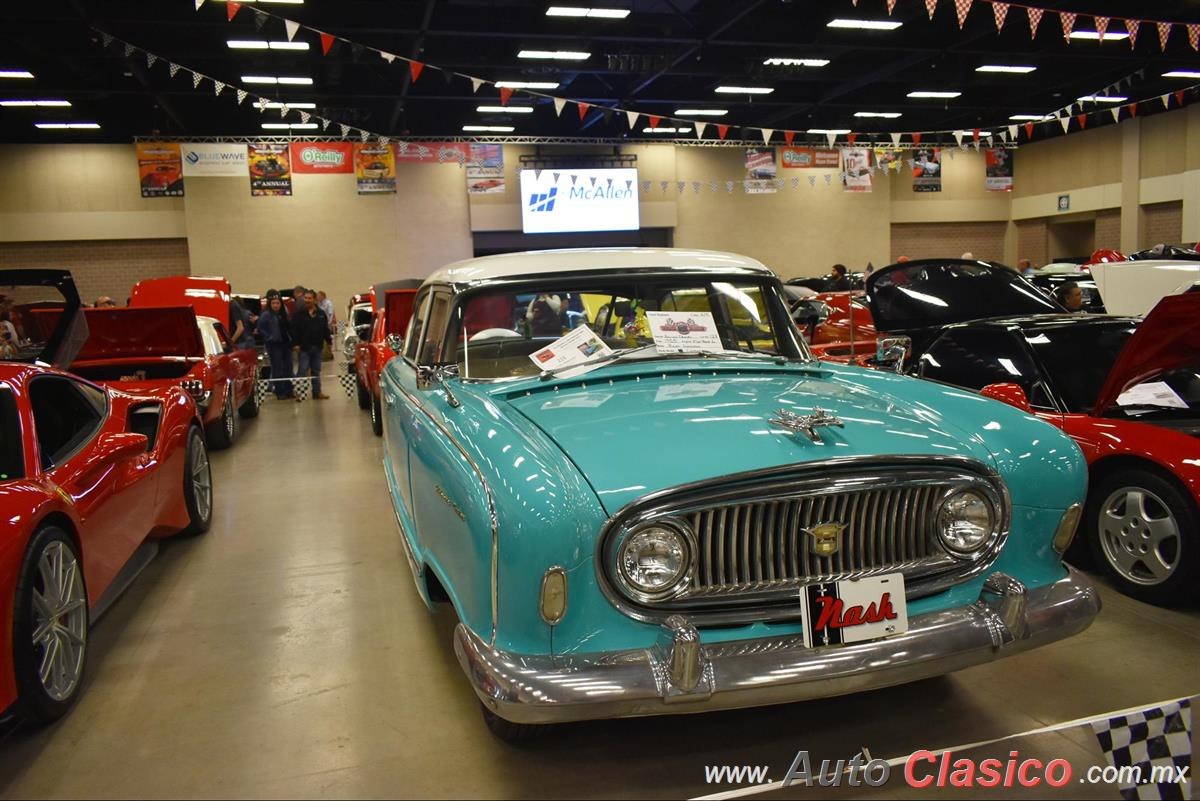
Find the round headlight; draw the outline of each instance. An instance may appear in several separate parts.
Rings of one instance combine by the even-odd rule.
[[[943,502],[937,517],[938,531],[944,545],[954,554],[969,555],[977,551],[988,542],[993,532],[995,524],[993,506],[985,496],[972,490],[963,490],[952,495]]]
[[[659,596],[673,592],[686,577],[689,570],[690,550],[686,537],[676,527],[659,524],[651,524],[636,531],[627,537],[618,554],[618,568],[623,579],[630,589],[649,596]]]

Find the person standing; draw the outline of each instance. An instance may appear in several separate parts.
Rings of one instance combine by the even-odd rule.
[[[258,328],[263,337],[269,360],[274,393],[277,399],[281,400],[293,397],[293,389],[291,381],[277,379],[291,379],[293,375],[292,355],[288,316],[281,297],[278,293],[269,293],[267,301],[267,307],[259,317]]]
[[[332,343],[328,320],[324,312],[318,306],[315,292],[306,289],[303,298],[305,307],[296,314],[291,323],[291,332],[293,340],[293,348],[299,355],[298,377],[312,376],[313,399],[323,400],[329,397],[321,392],[320,374],[325,344]]]
[[[836,292],[841,291],[849,291],[851,287],[846,266],[842,264],[834,264],[832,270],[832,274],[826,291]]]

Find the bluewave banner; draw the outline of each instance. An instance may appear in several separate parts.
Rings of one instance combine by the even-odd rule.
[[[844,191],[853,192],[868,193],[872,191],[872,176],[870,162],[870,148],[843,148],[842,153],[843,179]]]
[[[142,198],[175,197],[184,197],[184,184],[179,143],[137,143],[136,149]]]
[[[358,194],[396,193],[396,163],[394,147],[390,144],[368,143],[354,143],[353,148],[355,173],[357,181]]]
[[[986,191],[1012,191],[1013,183],[1013,151],[1001,148],[989,148],[985,150],[986,166]]]
[[[292,169],[295,174],[349,174],[354,173],[353,148],[350,142],[293,142],[290,146],[290,156]]]
[[[252,196],[292,196],[292,181],[288,145],[282,144],[248,144],[248,157],[251,191]]]
[[[188,177],[243,177],[247,170],[247,148],[246,144],[230,143],[183,143],[182,148],[183,174]]]
[[[913,177],[912,188],[914,192],[940,192],[942,187],[941,176],[940,149],[936,148],[920,148],[914,151],[912,173]]]

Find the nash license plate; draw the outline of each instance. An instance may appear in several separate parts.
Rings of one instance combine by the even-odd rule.
[[[842,645],[876,639],[906,632],[908,625],[903,575],[898,573],[810,585],[800,590],[804,643],[807,648]]]

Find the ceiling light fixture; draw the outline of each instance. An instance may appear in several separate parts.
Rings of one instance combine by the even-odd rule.
[[[830,63],[830,59],[810,58],[795,58],[776,57],[764,59],[763,66],[790,66],[813,67],[822,67],[826,66]]]
[[[288,4],[297,4],[295,5],[303,4],[304,0],[240,0],[240,2],[247,3],[265,3]],[[226,0],[219,0],[218,1],[223,2]]]
[[[629,16],[631,11],[627,9],[579,7],[569,6],[550,6],[546,12],[546,16],[611,19],[623,19]]]
[[[509,113],[526,114],[531,113],[535,110],[530,106],[502,106],[482,105],[477,107],[476,111],[480,113],[487,113],[502,114]]]
[[[827,28],[833,28],[867,30],[895,30],[902,26],[902,22],[891,20],[867,20],[836,18],[827,23]]]
[[[655,128],[647,127],[643,129],[643,133],[654,134],[677,133],[689,133],[693,130],[689,127],[661,127]]]
[[[974,132],[966,130],[956,131],[956,134],[968,138],[974,138]],[[991,137],[992,133],[988,131],[980,130],[978,135],[981,137]]]
[[[269,102],[265,104],[265,108],[272,109],[315,109],[317,104],[310,102],[290,102],[286,103],[280,102]]]
[[[992,73],[1027,74],[1035,71],[1038,67],[1032,66],[998,65],[983,65],[976,68],[975,72]]]
[[[1200,79],[1200,71],[1186,70],[1173,70],[1162,74],[1162,77],[1172,78]]]
[[[930,99],[952,99],[960,97],[962,93],[955,91],[914,91],[907,94],[907,98]]]
[[[855,117],[871,118],[879,118],[894,119],[902,116],[901,112],[879,112],[861,111],[854,114]]]
[[[249,84],[312,85],[314,79],[306,77],[294,77],[254,76],[242,76],[241,81]]]
[[[1129,97],[1121,96],[1088,95],[1077,98],[1079,102],[1122,103],[1127,101]]]
[[[560,86],[559,82],[537,81],[497,81],[495,85],[499,88],[522,89],[539,89],[550,90],[558,88]]]
[[[4,100],[0,102],[0,107],[69,107],[72,105],[70,101],[64,100]]]
[[[679,116],[709,116],[713,117],[724,116],[728,114],[728,109],[717,109],[683,108],[675,110],[675,114]]]
[[[1016,114],[1009,117],[1010,120],[1017,121],[1047,121],[1055,118],[1050,115],[1024,114]]]
[[[1069,35],[1071,39],[1088,40],[1100,41],[1100,35],[1098,31],[1080,30],[1074,30]],[[1129,35],[1127,32],[1115,31],[1108,31],[1104,34],[1103,41],[1119,41],[1128,39]]]
[[[772,93],[775,89],[768,87],[736,86],[717,86],[714,91],[717,93],[728,94],[739,94],[764,95]]]
[[[316,123],[263,123],[261,127],[265,130],[314,130],[319,127]]]
[[[87,122],[85,123],[35,123],[35,127],[39,129],[55,130],[72,129],[82,129],[95,130],[100,129],[100,125],[93,122]]]
[[[33,79],[34,75],[30,72],[25,70],[11,70],[5,69],[0,71],[0,78],[21,79]]]
[[[843,135],[851,133],[851,129],[837,129],[815,128],[810,128],[805,132],[809,134],[814,134],[829,135],[827,134]]]
[[[521,50],[518,54],[518,58],[528,59],[551,60],[563,60],[574,61],[585,60],[591,57],[591,52],[556,50],[558,51],[540,50]]]
[[[515,128],[511,126],[479,125],[464,125],[461,129],[465,132],[483,132],[506,133],[514,132]]]

